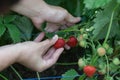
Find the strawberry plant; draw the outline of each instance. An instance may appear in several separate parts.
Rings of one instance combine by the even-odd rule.
[[[54,75],[62,75],[61,80],[120,80],[120,51],[120,0],[44,0],[49,4],[57,6],[60,6],[68,10],[72,15],[81,17],[81,22],[74,25],[66,29],[51,33],[46,32],[46,38],[50,38],[54,36],[56,34],[60,37],[64,39],[60,41],[60,43],[64,44],[59,46],[57,42],[54,46],[56,48],[64,47],[65,43],[72,47],[71,50],[65,50],[63,54],[61,56],[63,57],[60,57],[60,61],[58,61],[52,69],[56,74]],[[10,14],[4,16],[0,16],[0,45],[4,45],[7,44],[20,42],[29,40],[33,40],[33,38],[40,32],[34,28],[31,21],[27,18],[18,14],[14,13],[10,13]],[[60,71],[56,72],[58,71],[53,70],[56,66],[57,65],[63,66]],[[46,26],[44,24],[42,28],[42,32]],[[64,71],[64,66],[68,66],[66,71],[65,69]],[[1,73],[5,74],[5,70]],[[65,78],[66,76],[71,78]],[[71,66],[75,66],[76,67],[71,67]],[[61,58],[64,57],[65,55],[65,58]],[[65,54],[68,53],[70,54]]]

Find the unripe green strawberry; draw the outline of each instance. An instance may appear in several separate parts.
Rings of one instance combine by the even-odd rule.
[[[97,50],[97,52],[99,56],[103,56],[107,53],[106,52],[105,48],[101,47],[100,46]]]
[[[108,54],[112,54],[113,52],[113,48],[109,48],[107,51]]]
[[[113,77],[110,76],[106,76],[104,80],[114,80]]]
[[[98,72],[101,76],[102,75],[106,74],[106,69],[101,69],[103,70],[99,70]]]
[[[101,75],[102,75],[106,74],[106,63],[104,62],[101,63],[100,62],[98,66],[100,70],[97,72]]]
[[[103,47],[107,50],[111,47],[106,43],[102,45],[104,46]]]
[[[88,34],[83,34],[83,38],[85,39],[88,39]]]
[[[84,33],[85,29],[83,28],[81,28],[80,31],[82,33]]]
[[[113,62],[115,65],[119,65],[120,64],[120,60],[118,58],[114,58],[113,61]]]
[[[87,42],[85,40],[81,40],[79,43],[80,46],[84,48],[88,47],[87,46]]]
[[[83,40],[83,38],[84,40],[83,35],[79,35],[78,38],[79,41]]]
[[[83,68],[85,65],[85,63],[81,57],[78,61],[78,64],[80,68]]]

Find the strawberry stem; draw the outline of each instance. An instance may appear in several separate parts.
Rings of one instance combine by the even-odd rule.
[[[116,6],[113,10],[113,12],[112,12],[110,21],[107,34],[103,44],[105,44],[107,41],[109,37],[112,26],[114,15],[116,9],[118,8],[119,4],[117,5]]]
[[[40,80],[40,76],[39,72],[36,72],[38,80]]]
[[[0,77],[4,79],[4,80],[8,80],[6,77],[1,74],[0,73]]]
[[[108,78],[110,74],[109,73],[109,68],[110,70],[109,66],[109,62],[108,57],[109,56],[105,55],[107,67],[107,76]]]
[[[20,79],[21,80],[23,80],[21,76],[16,69],[12,66],[10,66],[11,68],[16,74]]]

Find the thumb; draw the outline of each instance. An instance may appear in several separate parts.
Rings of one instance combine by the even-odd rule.
[[[75,24],[76,23],[80,21],[82,19],[79,17],[74,17],[70,14],[68,14],[68,15],[65,20],[66,20],[66,22]]]
[[[44,22],[44,20],[37,18],[32,18],[32,21],[35,27],[40,30],[43,22]]]
[[[38,42],[39,46],[42,46],[42,51],[43,51],[42,55],[44,55],[52,45],[54,45],[58,39],[58,36],[56,35],[50,40],[48,39],[39,43]]]

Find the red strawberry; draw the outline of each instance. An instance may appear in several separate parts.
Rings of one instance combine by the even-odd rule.
[[[96,72],[96,68],[93,66],[88,65],[84,67],[84,72],[88,77],[92,77],[95,73]]]
[[[56,49],[64,47],[65,44],[65,40],[61,38],[60,37],[54,45],[54,49],[55,47]]]
[[[75,47],[76,46],[78,41],[77,40],[74,36],[71,36],[67,42],[67,44],[71,47]]]

